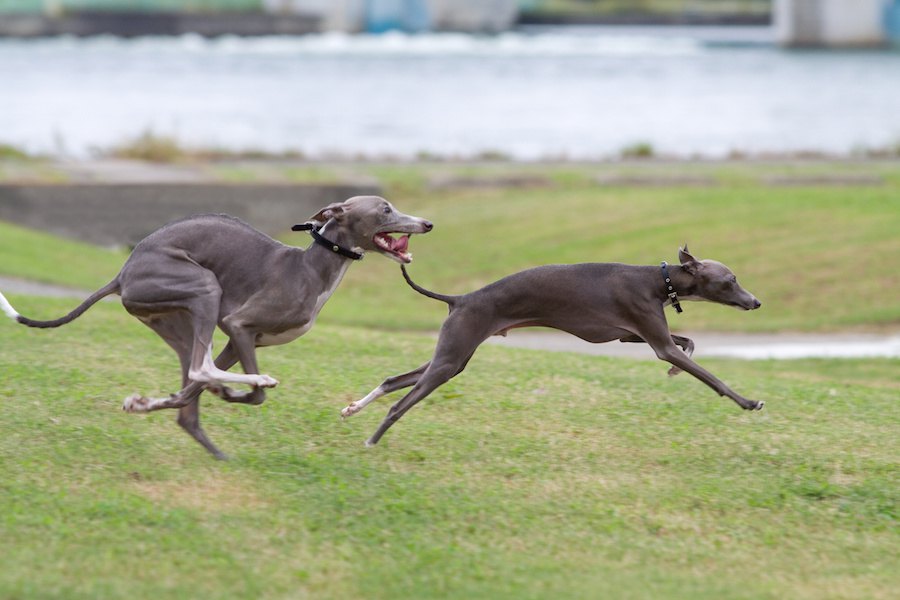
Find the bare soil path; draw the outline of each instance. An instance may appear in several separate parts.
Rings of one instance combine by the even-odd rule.
[[[842,332],[814,333],[752,333],[680,332],[696,342],[694,357],[726,357],[748,359],[783,359],[816,357],[827,358],[900,358],[900,330],[882,333]],[[506,337],[494,336],[487,341],[494,345],[557,352],[574,352],[602,356],[624,357],[633,359],[656,360],[654,353],[646,344],[612,342],[603,344],[592,344],[556,330],[536,329],[511,331]],[[0,276],[0,290],[8,293],[84,300],[92,291]]]

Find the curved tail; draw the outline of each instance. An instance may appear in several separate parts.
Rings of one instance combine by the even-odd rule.
[[[96,291],[77,307],[65,316],[54,320],[44,321],[39,321],[30,319],[21,315],[15,310],[4,296],[0,292],[0,309],[9,317],[24,325],[37,328],[54,328],[69,323],[78,317],[97,302],[104,297],[117,292],[121,289],[117,278],[110,282],[110,283]]]
[[[411,280],[407,272],[405,265],[401,265],[401,269],[404,277],[409,286],[419,293],[423,295],[446,303],[452,307],[456,302],[459,296],[450,296],[436,293],[423,288]]]

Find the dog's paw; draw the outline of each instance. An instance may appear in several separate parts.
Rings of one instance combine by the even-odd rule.
[[[256,380],[253,385],[256,387],[265,388],[272,388],[277,386],[279,382],[275,379],[268,375],[262,374],[256,376]]]
[[[350,417],[360,412],[361,408],[354,402],[349,405],[341,410],[341,417],[346,418]]]
[[[742,404],[742,408],[746,410],[755,411],[759,411],[763,409],[765,405],[765,401],[747,401],[747,404]]]
[[[122,407],[123,411],[131,413],[147,412],[149,399],[138,393],[135,393],[124,399]]]

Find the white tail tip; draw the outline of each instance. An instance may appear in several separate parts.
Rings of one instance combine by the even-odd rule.
[[[20,315],[11,305],[2,293],[0,293],[0,309],[8,316],[13,320],[17,320]]]

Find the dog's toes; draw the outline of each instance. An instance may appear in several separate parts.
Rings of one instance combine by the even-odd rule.
[[[759,401],[754,409],[754,410],[759,411],[763,409],[765,405],[765,402],[763,401]]]
[[[347,418],[354,415],[359,412],[359,409],[354,402],[341,410],[341,418]]]
[[[262,374],[257,376],[257,380],[256,387],[267,388],[271,388],[277,386],[279,382],[271,376]]]
[[[123,411],[131,413],[138,412],[146,412],[148,403],[148,399],[137,393],[135,393],[124,399],[122,407]]]

